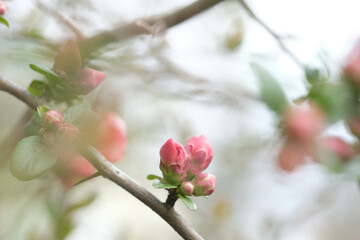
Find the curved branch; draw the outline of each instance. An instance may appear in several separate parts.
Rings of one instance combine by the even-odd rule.
[[[163,24],[168,28],[172,27],[183,22],[188,19],[225,0],[199,0],[187,6],[172,13],[161,16],[149,18],[150,19],[141,19],[133,23],[129,23],[115,28],[111,30],[102,32],[92,37],[85,39],[79,41],[79,45],[82,57],[86,58],[90,53],[110,43],[125,40],[138,35],[147,34],[151,34],[151,30],[140,23],[151,26],[158,23]]]
[[[184,239],[195,240],[202,240],[203,238],[172,208],[168,208],[166,204],[162,202],[133,179],[119,169],[111,163],[100,153],[92,146],[88,145],[89,146],[81,146],[75,147],[77,151],[83,155],[103,176],[123,188],[142,202],[149,207],[160,216],[180,234]],[[15,96],[25,103],[31,108],[36,110],[37,106],[42,104],[42,101],[38,98],[31,95],[30,93],[23,89],[18,85],[0,76],[0,89]]]

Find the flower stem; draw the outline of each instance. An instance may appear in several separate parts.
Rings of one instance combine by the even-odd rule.
[[[174,207],[175,203],[176,202],[178,198],[177,193],[177,189],[168,189],[169,193],[169,194],[165,203],[165,204],[167,207],[169,209],[173,207]]]

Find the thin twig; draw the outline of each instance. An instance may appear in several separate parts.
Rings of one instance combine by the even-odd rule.
[[[115,28],[111,30],[102,32],[92,37],[81,40],[78,44],[80,48],[82,57],[87,57],[90,53],[95,51],[100,48],[110,43],[116,42],[128,39],[135,36],[145,34],[150,34],[152,33],[147,26],[153,27],[156,24],[162,24],[169,28],[179,24],[192,17],[206,10],[220,2],[225,0],[199,0],[191,4],[172,13],[157,17],[152,17],[148,19],[141,19]]]
[[[262,26],[277,42],[280,47],[294,62],[296,64],[302,69],[306,68],[305,67],[305,66],[296,56],[284,43],[280,36],[268,26],[264,21],[259,18],[245,1],[246,0],[239,0],[239,1],[250,16],[252,18]]]
[[[100,153],[92,146],[88,145],[89,146],[80,146],[75,149],[80,153],[106,178],[120,186],[130,193],[149,207],[165,220],[170,225],[185,239],[194,240],[199,240],[203,239],[173,208],[169,208],[165,203],[163,203],[137,182],[119,169],[111,163]],[[0,76],[0,89],[13,95],[14,95],[33,109],[42,103],[39,98],[33,96],[16,84]]]

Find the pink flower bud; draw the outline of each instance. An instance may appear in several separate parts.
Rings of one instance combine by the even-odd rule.
[[[211,194],[214,192],[216,183],[216,177],[213,175],[209,173],[200,173],[195,177],[194,194],[196,196],[206,196]]]
[[[303,164],[304,163],[304,159],[306,155],[306,152],[303,145],[300,143],[295,142],[291,141],[287,141],[281,149],[278,156],[278,164],[283,170],[291,172],[292,171],[298,166]]]
[[[339,137],[335,137],[329,136],[330,137],[325,137],[320,140],[320,145],[325,149],[330,151],[334,153],[338,156],[343,160],[345,161],[349,159],[355,155],[355,150],[348,144],[340,138]]]
[[[46,128],[56,128],[63,124],[63,118],[61,114],[54,110],[49,110],[44,114],[43,119],[45,127]]]
[[[104,80],[106,76],[104,73],[89,68],[79,69],[75,77],[74,82],[75,87],[78,94],[87,94],[93,90]]]
[[[126,130],[126,126],[124,121],[115,113],[109,112],[101,118],[99,125],[97,127],[97,133],[96,140],[93,144],[95,148],[105,156],[109,161],[114,162],[118,161],[123,158],[126,148],[127,143]]]
[[[4,15],[6,11],[6,6],[4,2],[2,1],[0,1],[0,15]]]
[[[198,137],[193,137],[188,140],[185,146],[185,148],[189,156],[189,171],[190,175],[195,175],[204,170],[208,167],[212,159],[213,155],[213,151],[211,146],[207,139],[204,135],[202,135]]]
[[[66,123],[58,127],[56,134],[57,141],[60,143],[69,143],[73,142],[79,138],[81,134],[80,130],[76,127],[70,124],[66,124]]]
[[[192,182],[188,181],[184,182],[183,182],[180,188],[180,191],[185,195],[192,195],[192,194],[194,191],[194,184]]]
[[[302,107],[292,107],[287,110],[284,117],[285,125],[285,129],[289,136],[290,137],[299,141],[304,142],[312,142],[315,138],[320,132],[324,126],[325,122],[324,114],[317,107],[313,107],[309,109]]]
[[[171,138],[161,147],[160,152],[161,161],[160,164],[160,168],[162,172],[164,177],[168,182],[176,185],[182,182],[186,176],[186,172],[188,169],[188,159],[186,151],[183,146],[177,143]]]

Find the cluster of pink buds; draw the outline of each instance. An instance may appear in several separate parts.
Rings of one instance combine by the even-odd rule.
[[[93,90],[105,79],[106,75],[103,73],[93,69],[89,68],[82,68],[82,65],[80,53],[78,46],[74,43],[70,43],[66,45],[58,55],[54,64],[53,68],[54,72],[58,74],[62,80],[71,86],[77,94],[83,95],[87,94]]]
[[[0,15],[4,15],[6,11],[6,6],[4,2],[2,1],[0,1]]]
[[[69,143],[73,142],[79,138],[81,133],[79,129],[72,125],[64,122],[63,118],[61,114],[54,110],[48,110],[43,116],[43,127],[40,131],[40,134],[43,136],[44,140],[51,144],[58,143],[64,144],[65,143]]]
[[[213,156],[213,150],[207,139],[204,135],[197,137],[193,137],[189,139],[184,147],[180,144],[175,142],[173,139],[169,139],[160,149],[160,158],[161,156],[160,166],[165,182],[177,186],[180,192],[185,195],[205,196],[212,194],[215,188],[216,181],[216,177],[209,173],[202,173],[209,165]]]

